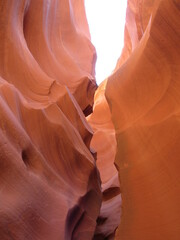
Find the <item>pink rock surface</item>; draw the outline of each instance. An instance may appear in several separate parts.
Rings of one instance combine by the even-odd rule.
[[[180,179],[179,170],[180,164],[179,160],[180,152],[180,124],[179,120],[180,98],[180,87],[179,83],[180,75],[180,8],[179,1],[164,0],[150,1],[137,1],[129,0],[126,19],[125,46],[123,54],[118,63],[115,71],[113,75],[109,77],[105,93],[111,110],[113,123],[115,127],[117,143],[116,165],[118,165],[122,196],[122,218],[116,235],[116,239],[127,240],[153,240],[178,240],[180,236]]]
[[[83,111],[87,114],[91,109],[96,84],[94,78],[95,50],[91,43],[85,15],[83,1],[53,1],[17,0],[10,1],[2,0],[0,6],[0,129],[0,239],[5,240],[13,239],[20,240],[31,240],[87,239],[92,240],[101,203],[101,195],[99,174],[95,165],[95,161],[89,149],[92,132],[91,128],[86,121]]]
[[[106,83],[106,79],[98,88],[95,95],[93,113],[88,117],[88,121],[94,130],[94,134],[91,143],[91,148],[97,152],[97,159],[96,163],[100,174],[102,183],[101,186],[102,190],[103,198],[100,214],[97,220],[97,227],[95,233],[95,239],[114,239],[115,230],[119,224],[120,220],[121,210],[121,199],[119,182],[118,177],[118,173],[115,167],[114,163],[116,151],[117,143],[116,145],[115,132],[114,127],[111,118],[111,114],[104,93],[105,93]]]
[[[114,239],[115,229],[119,225],[115,238],[119,240],[179,240],[180,232],[180,179],[179,175],[180,137],[180,86],[179,82],[180,76],[180,5],[178,0],[128,0],[126,19],[124,48],[112,75],[100,85],[95,95],[94,112],[86,120],[85,116],[91,114],[96,86],[94,69],[96,57],[95,49],[91,43],[89,31],[85,13],[83,0],[11,0],[1,0],[0,5],[0,239],[5,240],[87,240]],[[97,160],[93,157],[97,151]]]

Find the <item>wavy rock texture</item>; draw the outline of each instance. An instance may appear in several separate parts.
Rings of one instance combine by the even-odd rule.
[[[119,60],[115,71],[113,75],[109,77],[105,93],[111,110],[113,123],[115,127],[117,143],[116,165],[118,166],[122,196],[122,218],[116,235],[116,239],[127,240],[153,240],[178,240],[180,236],[180,177],[179,173],[180,163],[179,159],[180,155],[180,150],[179,146],[180,142],[180,76],[180,5],[179,1],[173,0],[149,0],[145,1],[141,0],[129,0],[127,10],[125,36],[125,45],[122,56]]]
[[[97,87],[94,78],[94,68],[96,57],[95,50],[90,41],[90,36],[86,19],[83,0],[0,0],[0,7],[0,240],[58,240],[62,239],[69,240],[113,239],[116,228],[120,222],[115,239],[128,240],[179,240],[180,232],[180,180],[179,173],[180,163],[179,159],[180,153],[180,86],[179,82],[180,76],[180,4],[178,0],[129,0],[127,10],[124,48],[113,74],[101,84],[95,96],[94,112],[88,119],[93,131],[84,117],[91,113],[94,93]],[[114,158],[119,173],[120,187],[117,171],[114,165]],[[94,149],[97,153],[97,160],[94,159]],[[94,137],[91,141],[94,129]]]
[[[85,15],[83,1],[35,0],[1,0],[0,6],[0,120],[0,239],[5,240],[13,239],[20,240],[31,240],[87,239],[92,240],[101,203],[100,181],[94,158],[89,150],[90,141],[92,136],[92,131],[86,120],[82,110],[87,115],[91,110],[96,84],[94,78],[95,51],[90,42],[90,37]]]
[[[88,121],[94,130],[94,134],[91,143],[91,148],[97,152],[97,166],[100,173],[102,183],[101,188],[102,186],[103,199],[100,214],[97,220],[97,226],[94,239],[100,240],[101,239],[114,239],[115,230],[119,224],[120,220],[121,210],[121,199],[119,181],[118,177],[118,173],[114,165],[114,162],[116,150],[116,145],[115,132],[113,124],[111,120],[111,114],[104,94],[106,86],[106,79],[98,88],[97,92],[96,92],[94,101],[95,101],[93,112],[88,118]]]

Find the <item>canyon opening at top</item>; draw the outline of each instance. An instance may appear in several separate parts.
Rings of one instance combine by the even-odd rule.
[[[180,67],[180,6],[177,0],[128,0],[126,15],[124,46],[120,57],[120,48],[114,64],[108,55],[108,48],[103,44],[109,35],[117,41],[117,35],[112,35],[110,29],[118,33],[120,28],[109,24],[115,13],[110,15],[113,0],[104,19],[99,14],[104,11],[107,0],[97,0],[93,10],[94,27],[97,27],[96,35],[100,34],[103,56],[100,60],[100,54],[96,44],[98,59],[96,72],[98,81],[106,78],[97,89],[95,78],[95,61],[96,52],[91,40],[84,6],[85,0],[16,0],[12,1],[0,0],[0,178],[0,240],[12,239],[17,240],[105,240],[179,240],[180,232],[180,160]],[[114,72],[99,77],[98,63],[104,73],[108,67],[101,59],[110,61],[113,65]],[[123,0],[119,0],[118,16],[123,18],[120,12]],[[109,41],[111,53],[115,44]],[[98,27],[98,20],[104,24]],[[97,10],[99,18],[94,18]],[[118,24],[123,20],[117,19]],[[101,34],[104,29],[106,35]],[[95,0],[89,0],[92,4]]]
[[[124,31],[126,10],[127,4],[127,0],[97,0],[99,1],[93,0],[85,0],[86,13],[90,31],[91,35],[91,39],[96,49],[97,54],[96,71],[96,80],[98,85],[106,78],[111,74],[115,67],[117,61],[121,53],[124,43]]]

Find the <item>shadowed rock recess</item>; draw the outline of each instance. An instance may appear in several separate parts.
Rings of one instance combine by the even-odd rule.
[[[0,240],[117,240],[180,240],[180,65],[180,0],[128,0],[125,27],[124,48],[113,73],[97,88],[95,77],[96,52],[91,42],[83,0],[0,0],[0,7]]]

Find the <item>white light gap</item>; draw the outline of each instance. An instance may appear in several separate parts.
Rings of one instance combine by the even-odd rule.
[[[120,56],[124,43],[124,31],[126,11],[127,4],[127,0],[85,0],[86,13],[90,31],[91,35],[91,40],[96,49],[97,53],[96,72],[96,80],[99,85],[105,78],[107,78],[111,74],[115,67],[117,61]]]

